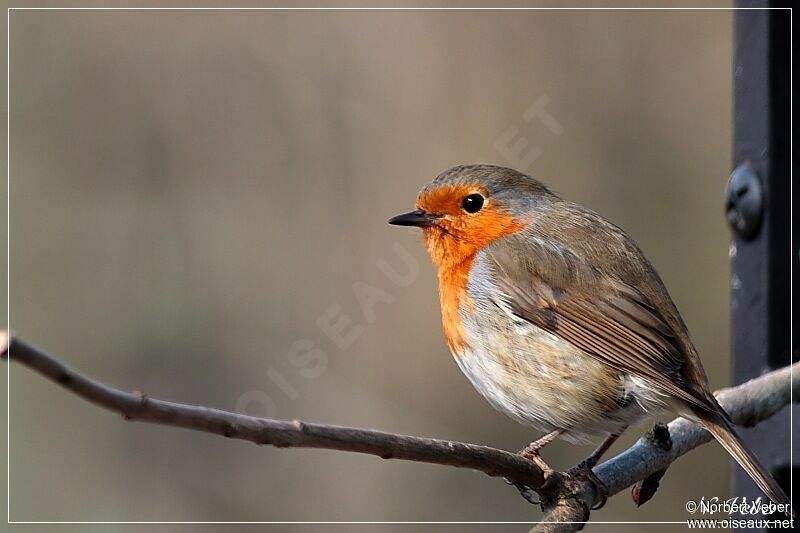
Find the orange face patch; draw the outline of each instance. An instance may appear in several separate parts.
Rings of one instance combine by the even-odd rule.
[[[416,207],[430,214],[440,216],[435,225],[423,228],[425,245],[438,269],[440,296],[444,332],[451,350],[456,356],[462,352],[465,344],[463,327],[460,314],[462,307],[470,305],[466,292],[468,277],[475,255],[478,251],[498,238],[519,231],[527,222],[516,219],[507,211],[492,201],[483,187],[476,185],[445,186],[423,193],[417,200]],[[477,193],[485,197],[484,206],[477,213],[468,213],[461,207],[465,197]]]
[[[478,184],[473,185],[459,185],[443,186],[423,193],[417,198],[416,207],[431,214],[457,216],[462,214],[466,214],[461,207],[464,198],[474,193],[478,193],[486,197],[487,195],[485,188]]]

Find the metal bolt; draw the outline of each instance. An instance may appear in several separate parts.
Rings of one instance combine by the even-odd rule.
[[[739,237],[746,240],[752,240],[757,234],[760,226],[764,205],[764,197],[761,182],[749,162],[744,162],[735,169],[729,179],[725,191],[725,207],[727,220],[733,232]]]

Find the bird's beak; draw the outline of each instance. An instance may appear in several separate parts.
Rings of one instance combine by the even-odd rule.
[[[433,225],[440,215],[433,215],[421,210],[417,210],[395,216],[389,219],[388,223],[393,225],[406,226],[427,227]]]

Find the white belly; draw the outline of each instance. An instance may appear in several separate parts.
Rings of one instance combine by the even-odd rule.
[[[650,412],[660,411],[663,407],[663,397],[652,392],[653,388],[640,380],[623,375],[594,359],[558,337],[527,323],[514,326],[525,328],[510,335],[507,328],[473,322],[467,327],[469,344],[461,354],[454,354],[458,365],[479,393],[487,399],[493,407],[519,422],[547,432],[557,429],[566,430],[565,439],[580,442],[594,441],[599,437],[618,432],[642,419]]]

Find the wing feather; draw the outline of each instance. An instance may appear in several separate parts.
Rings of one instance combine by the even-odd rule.
[[[519,317],[571,343],[586,353],[623,372],[645,379],[669,394],[707,411],[718,412],[716,405],[703,391],[691,386],[682,373],[685,358],[676,333],[642,292],[624,282],[604,276],[574,253],[562,246],[539,239],[529,238],[487,247],[487,257],[506,307]]]

